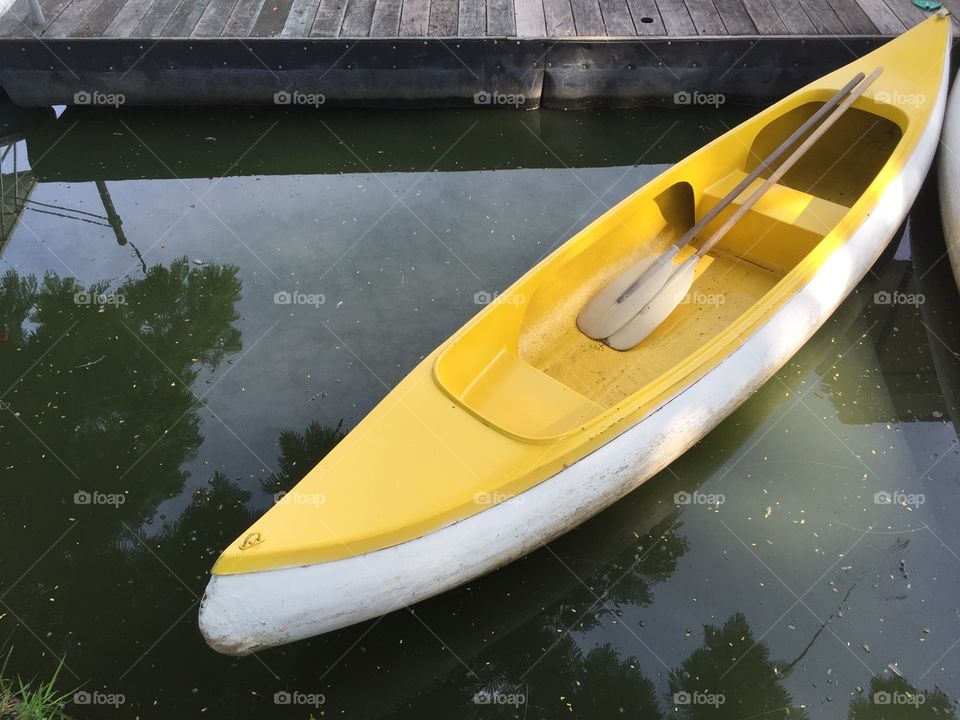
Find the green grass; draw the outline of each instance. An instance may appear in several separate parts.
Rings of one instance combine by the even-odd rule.
[[[25,683],[19,676],[15,681],[8,680],[6,672],[10,656],[8,652],[0,672],[0,720],[71,720],[63,710],[63,706],[72,696],[73,692],[59,693],[55,688],[62,666],[62,662],[57,668],[52,678],[44,682]]]

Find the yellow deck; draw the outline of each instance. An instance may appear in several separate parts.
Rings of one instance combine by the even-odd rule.
[[[672,167],[584,229],[534,268],[417,366],[297,487],[224,551],[212,572],[222,574],[256,571],[345,558],[404,542],[481,511],[548,478],[638,422],[672,396],[706,374],[807,284],[821,265],[857,229],[913,153],[937,99],[950,36],[950,21],[935,16],[873,53],[798,91]],[[784,138],[858,71],[868,73],[879,64],[885,71],[848,114],[738,224],[701,265],[689,298],[648,339],[628,352],[618,352],[579,333],[574,320],[581,307],[610,280],[644,254],[663,247],[695,222]]]

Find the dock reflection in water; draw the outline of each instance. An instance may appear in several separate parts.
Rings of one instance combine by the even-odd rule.
[[[0,256],[0,387],[2,394],[0,486],[0,633],[14,649],[10,666],[25,676],[48,676],[64,656],[63,686],[123,696],[123,717],[470,717],[888,717],[889,705],[911,718],[956,716],[960,578],[957,295],[943,260],[933,189],[927,187],[903,235],[824,328],[775,378],[695,448],[634,493],[582,527],[509,567],[407,611],[248,659],[222,658],[206,648],[196,627],[197,602],[217,553],[334,446],[419,359],[473,314],[482,298],[504,287],[566,237],[663,168],[738,122],[749,111],[290,113],[244,110],[99,112],[19,113],[6,123]],[[72,704],[66,708],[76,718],[118,716],[114,707]],[[320,707],[275,704],[285,693],[324,702]]]

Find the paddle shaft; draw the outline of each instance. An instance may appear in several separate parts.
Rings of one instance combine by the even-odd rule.
[[[857,86],[830,115],[764,182],[711,236],[695,254],[701,258],[715,246],[727,233],[779,179],[795,165],[805,154],[840,118],[877,78],[883,71],[883,67],[878,67]]]
[[[801,138],[822,120],[864,77],[864,73],[858,73],[793,133],[785,140],[752,171],[680,238],[672,244],[679,250],[691,241],[750,185],[758,178]],[[644,278],[640,276],[617,298],[617,303],[621,303],[639,287]]]
[[[694,281],[696,266],[701,259],[772,186],[801,159],[811,146],[821,138],[880,75],[882,68],[877,68],[850,92],[848,96],[833,111],[760,186],[710,237],[697,252],[675,267],[653,296],[635,316],[606,340],[611,347],[621,350],[629,349],[650,335],[678,306]]]

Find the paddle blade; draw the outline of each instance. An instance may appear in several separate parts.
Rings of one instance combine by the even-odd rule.
[[[593,339],[601,340],[610,336],[618,330],[641,310],[654,296],[670,275],[674,267],[673,261],[678,251],[676,247],[672,245],[661,254],[645,257],[630,267],[604,288],[584,307],[577,319],[577,325],[581,332]],[[618,298],[637,280],[637,288],[621,303],[617,303]]]
[[[642,310],[605,341],[611,348],[622,351],[631,349],[641,342],[655,330],[673,311],[683,300],[692,285],[698,256],[694,255],[684,262]]]

